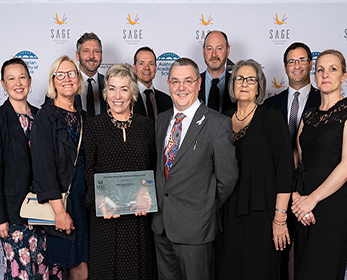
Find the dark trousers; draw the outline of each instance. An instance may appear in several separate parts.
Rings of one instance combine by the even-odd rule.
[[[165,234],[160,235],[154,234],[155,245],[156,249],[158,267],[159,277],[160,280],[209,280],[209,269],[211,257],[212,242],[205,244],[182,244],[171,242]]]

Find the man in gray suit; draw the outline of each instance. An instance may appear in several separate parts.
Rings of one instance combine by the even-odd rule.
[[[175,107],[159,114],[156,120],[157,169],[156,180],[158,206],[158,212],[153,215],[152,228],[154,232],[159,274],[159,279],[193,279],[200,280],[209,279],[209,268],[212,244],[216,234],[218,218],[217,210],[230,195],[238,178],[238,170],[232,136],[232,124],[230,119],[209,108],[198,99],[201,82],[198,66],[191,60],[187,58],[180,58],[173,63],[169,71],[168,82],[169,88]]]

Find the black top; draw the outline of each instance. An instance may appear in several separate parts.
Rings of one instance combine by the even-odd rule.
[[[289,132],[288,128],[279,110],[267,105],[260,105],[257,108],[247,130],[245,135],[234,142],[240,172],[237,187],[239,192],[237,216],[245,215],[251,211],[260,211],[275,207],[277,193],[288,193],[292,191],[292,177],[294,169],[293,154]],[[228,116],[232,117],[236,109],[232,109],[224,113]]]

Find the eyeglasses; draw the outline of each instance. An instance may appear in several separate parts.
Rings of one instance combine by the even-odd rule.
[[[251,76],[247,77],[240,76],[236,76],[234,79],[234,82],[237,84],[243,84],[243,83],[245,79],[248,85],[252,85],[256,84],[259,79],[256,77]]]
[[[183,81],[175,80],[169,81],[173,88],[174,87],[180,87],[178,86],[182,83],[184,85],[189,87],[190,86],[200,78],[198,78],[194,80],[190,79],[187,79]]]
[[[57,72],[52,74],[59,80],[62,81],[66,77],[66,73],[67,75],[70,79],[75,79],[77,77],[78,73],[78,71],[76,70],[69,70],[71,71],[63,72]]]
[[[310,59],[308,58],[301,58],[297,59],[291,59],[287,61],[287,66],[291,67],[295,65],[297,61],[299,64],[300,65],[307,65],[310,61]]]

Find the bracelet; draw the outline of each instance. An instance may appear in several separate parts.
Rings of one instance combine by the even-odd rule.
[[[286,223],[286,220],[281,221],[274,218],[273,220],[277,222],[278,223]]]
[[[286,222],[282,223],[278,223],[274,220],[273,219],[273,223],[279,226],[283,226],[287,223]]]
[[[275,211],[278,211],[282,213],[287,213],[287,211],[282,209],[279,209],[275,208]]]

